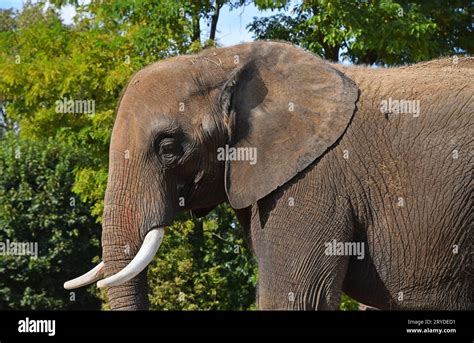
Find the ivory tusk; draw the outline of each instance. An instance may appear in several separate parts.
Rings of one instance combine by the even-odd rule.
[[[148,232],[139,251],[130,263],[124,268],[117,273],[97,282],[97,286],[100,288],[120,285],[132,279],[147,267],[155,255],[163,239],[164,233],[164,228],[157,228]]]
[[[103,278],[104,276],[104,262],[100,262],[98,265],[88,272],[72,280],[68,281],[64,283],[64,288],[69,290],[74,289],[91,284]]]

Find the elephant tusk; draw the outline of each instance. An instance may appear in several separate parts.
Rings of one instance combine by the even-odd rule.
[[[69,290],[79,288],[83,286],[85,286],[95,282],[98,280],[102,279],[104,276],[104,262],[100,262],[98,265],[88,272],[72,280],[68,281],[64,283],[64,288]]]
[[[97,282],[97,286],[100,288],[120,285],[132,279],[147,267],[155,255],[163,239],[164,233],[164,228],[157,228],[148,232],[139,251],[130,263],[123,269],[117,273]]]

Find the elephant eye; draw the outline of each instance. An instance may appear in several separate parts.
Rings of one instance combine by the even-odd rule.
[[[170,154],[175,152],[175,146],[174,142],[170,140],[165,140],[167,141],[163,141],[160,145],[160,153],[163,154]]]
[[[167,138],[162,139],[160,143],[159,144],[158,154],[161,161],[166,164],[170,164],[176,161],[179,157],[180,153],[180,149],[179,144],[177,144],[174,138],[167,137]]]

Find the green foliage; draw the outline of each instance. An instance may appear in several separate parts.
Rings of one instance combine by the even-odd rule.
[[[343,311],[355,311],[359,310],[359,303],[356,301],[350,298],[350,297],[343,293],[341,297],[341,301],[339,309]]]
[[[57,12],[53,8],[44,13],[40,5],[26,7],[15,20],[20,23],[25,21],[24,16],[35,18],[17,30],[0,35],[0,43],[4,45],[0,52],[0,97],[7,103],[6,110],[9,119],[18,123],[21,130],[21,135],[41,139],[54,136],[61,130],[68,129],[68,134],[63,134],[59,137],[87,148],[91,158],[87,165],[76,164],[75,168],[77,181],[74,188],[83,200],[90,200],[95,203],[94,214],[100,214],[105,184],[97,185],[95,181],[105,182],[108,157],[108,144],[113,123],[114,109],[122,87],[133,72],[132,65],[124,63],[123,58],[127,52],[122,45],[123,39],[118,35],[114,35],[103,29],[84,30],[80,27],[73,28],[62,25]],[[61,113],[57,111],[57,102],[66,99],[91,100],[95,102],[95,114],[79,114]],[[90,176],[91,171],[95,174],[93,183]]]
[[[375,1],[359,0],[330,0],[325,1],[307,1],[295,3],[288,1],[269,2],[265,1],[256,1],[257,6],[263,9],[288,8],[292,7],[294,15],[280,14],[265,18],[255,18],[249,27],[258,39],[277,39],[289,41],[304,47],[330,60],[337,61],[341,57],[354,63],[395,65],[431,59],[443,55],[461,53],[470,53],[474,51],[472,39],[468,39],[472,29],[469,7],[469,1],[456,1],[440,2],[379,0]]]
[[[153,309],[168,310],[195,310],[199,309],[216,310],[246,310],[255,308],[256,265],[244,242],[243,232],[235,218],[231,209],[225,205],[218,208],[204,220],[187,220],[176,224],[168,230],[158,255],[150,267],[149,272],[152,292],[149,299]]]
[[[62,287],[63,282],[78,275],[78,266],[85,270],[91,265],[92,259],[100,250],[98,236],[100,229],[89,214],[88,204],[81,203],[71,191],[74,180],[73,170],[76,163],[87,158],[69,146],[61,146],[53,139],[41,142],[18,138],[10,132],[1,140],[0,151],[0,242],[30,242],[38,244],[37,259],[33,256],[22,256],[6,253],[0,255],[0,272],[3,276],[0,280],[0,309],[31,309],[35,310],[54,309],[98,309],[101,301],[85,290],[78,290],[71,299],[71,294]]]

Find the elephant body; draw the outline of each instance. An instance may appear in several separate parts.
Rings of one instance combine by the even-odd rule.
[[[159,245],[161,228],[171,224],[177,212],[190,210],[200,217],[222,202],[231,203],[259,264],[258,307],[262,309],[338,309],[341,291],[365,304],[382,309],[438,309],[453,310],[474,308],[472,250],[472,180],[474,109],[472,101],[474,66],[472,58],[445,59],[399,68],[378,68],[332,65],[292,45],[275,42],[254,42],[227,48],[206,50],[197,55],[175,57],[152,65],[138,72],[127,86],[120,101],[111,141],[109,175],[104,209],[102,242],[105,279],[99,284],[107,287],[112,309],[147,309],[146,267]],[[255,149],[255,159],[247,162],[218,156],[223,149]]]
[[[473,309],[472,225],[473,215],[469,198],[472,194],[472,153],[474,145],[471,131],[474,126],[472,88],[467,77],[461,73],[464,66],[457,66],[447,59],[404,68],[378,69],[363,67],[338,67],[359,86],[360,92],[357,108],[351,123],[337,144],[296,178],[239,214],[250,235],[259,266],[259,307],[265,309],[338,309],[341,290],[360,302],[382,309]],[[419,99],[424,106],[420,115],[381,113],[380,102],[391,97],[395,99]],[[364,260],[353,256],[324,256],[324,243],[334,240],[343,242],[352,241],[363,242],[366,250]],[[464,60],[465,64],[472,68],[472,61]]]

